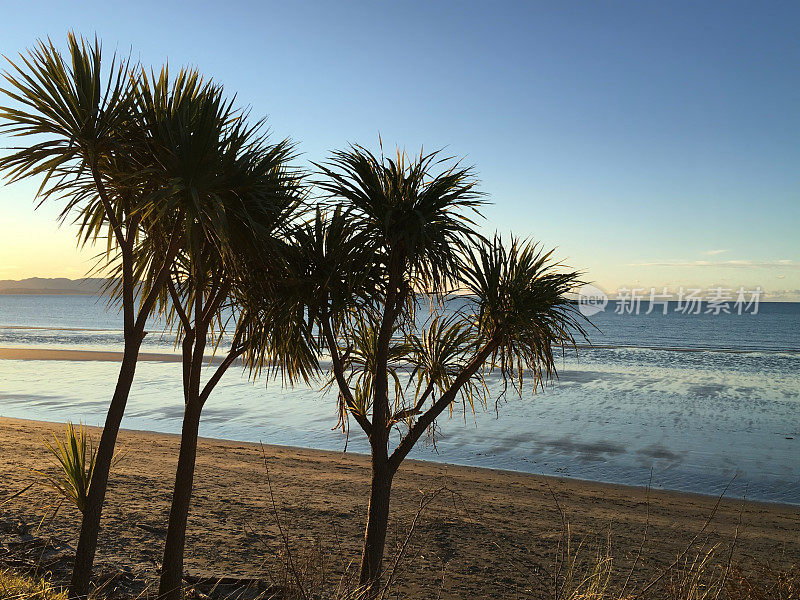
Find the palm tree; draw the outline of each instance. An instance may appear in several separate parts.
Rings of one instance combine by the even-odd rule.
[[[330,385],[337,387],[343,429],[351,416],[366,434],[371,448],[371,484],[359,582],[373,594],[380,579],[389,514],[392,479],[403,461],[424,433],[432,433],[436,418],[460,403],[464,410],[486,402],[490,392],[485,380],[494,370],[521,393],[524,378],[530,377],[537,388],[556,375],[555,354],[558,348],[575,345],[574,335],[584,335],[582,318],[565,296],[578,282],[578,273],[563,270],[533,244],[513,239],[506,245],[497,237],[488,242],[478,234],[473,220],[483,203],[471,170],[433,153],[411,159],[399,151],[395,159],[379,157],[356,145],[318,166],[323,178],[318,184],[326,193],[333,212],[305,230],[302,255],[293,261],[298,277],[296,298],[305,297],[331,360]],[[452,313],[448,304],[457,289],[462,309]],[[420,310],[424,300],[432,312],[426,320]]]
[[[194,161],[203,168],[181,194],[180,205],[187,218],[183,244],[167,286],[171,303],[170,321],[178,323],[178,338],[182,346],[184,413],[180,449],[159,586],[159,599],[178,600],[181,596],[186,525],[190,506],[200,420],[203,407],[223,375],[238,358],[242,356],[253,374],[264,368],[281,370],[292,382],[297,376],[306,379],[317,363],[302,314],[278,316],[280,311],[270,311],[270,281],[272,269],[281,270],[286,233],[300,206],[301,196],[298,175],[286,166],[291,157],[291,146],[287,140],[271,146],[260,132],[260,122],[250,128],[243,113],[234,118],[215,119],[215,136],[209,136],[202,146],[207,155]],[[207,347],[226,347],[221,361],[203,384],[202,373]]]
[[[74,218],[79,227],[79,242],[83,244],[107,237],[106,262],[101,262],[100,271],[109,262],[116,261],[119,278],[111,290],[121,303],[124,335],[124,352],[115,390],[110,403],[87,496],[69,596],[84,598],[87,594],[107,484],[119,427],[127,402],[148,317],[153,313],[178,249],[178,219],[174,219],[174,229],[166,231],[164,243],[158,255],[139,252],[142,216],[161,199],[146,173],[152,165],[140,121],[136,117],[135,90],[139,84],[135,68],[126,60],[113,57],[109,65],[103,65],[100,42],[92,44],[71,34],[68,38],[68,60],[49,42],[41,42],[4,73],[6,85],[3,91],[12,104],[0,108],[0,128],[11,136],[30,139],[30,145],[16,148],[0,159],[0,169],[11,182],[33,177],[43,179],[37,194],[40,202],[55,200],[63,201],[62,220]]]

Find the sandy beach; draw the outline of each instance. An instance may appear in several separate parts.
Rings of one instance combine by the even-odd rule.
[[[27,348],[0,348],[0,360],[55,360],[88,361],[119,362],[123,359],[123,352],[92,350],[74,350]],[[139,356],[139,361],[176,362],[181,362],[180,354],[141,352]],[[221,362],[220,358],[209,357],[209,362]]]
[[[644,2],[366,3],[227,2],[189,11],[176,3],[45,2],[6,10],[0,53],[6,63],[0,94],[0,176],[4,182],[0,226],[0,600],[685,600],[800,600],[800,248],[797,239],[798,90],[800,2]]]
[[[551,566],[561,531],[561,517],[554,496],[570,523],[573,541],[584,539],[589,559],[610,531],[616,567],[623,571],[637,553],[648,530],[637,579],[647,579],[673,560],[703,528],[718,499],[711,497],[602,484],[501,471],[408,461],[395,479],[389,553],[402,541],[425,493],[447,487],[422,513],[402,568],[400,591],[413,597],[471,598],[476,594],[502,598],[534,598],[547,587],[539,578]],[[200,444],[187,546],[187,571],[196,576],[273,577],[282,545],[271,504],[265,459],[281,522],[301,555],[317,546],[331,577],[338,578],[344,565],[358,557],[365,514],[368,480],[366,456],[274,446],[263,446],[204,438]],[[155,578],[162,546],[178,444],[177,436],[123,430],[118,446],[122,458],[112,472],[99,549],[99,569],[127,568],[143,582]],[[696,547],[719,544],[719,561],[727,560],[731,541],[739,530],[733,554],[734,564],[749,566],[766,563],[783,568],[800,559],[800,507],[723,499],[712,521],[697,539]],[[51,465],[42,442],[51,431],[62,432],[60,424],[0,418],[0,501],[38,479],[31,471]],[[52,512],[53,494],[44,486],[37,485],[5,503],[0,510],[6,540],[18,523],[35,524]],[[74,546],[79,514],[65,503],[54,520],[45,519],[38,535],[52,536],[66,553]]]

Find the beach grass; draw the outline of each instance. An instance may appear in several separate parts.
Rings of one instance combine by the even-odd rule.
[[[717,559],[718,547],[702,548],[663,572],[664,576],[657,587],[628,586],[633,571],[617,568],[610,542],[597,547],[579,542],[573,546],[559,548],[550,592],[531,594],[530,600],[695,600],[795,600],[800,598],[800,565],[782,569],[761,565],[742,571],[730,565],[720,565]],[[354,583],[354,577],[331,577],[332,571],[326,574],[326,563],[333,557],[326,557],[323,549],[317,545],[313,547],[286,549],[282,555],[281,567],[273,576],[279,583],[256,597],[286,600],[364,600],[368,595]],[[0,568],[0,600],[67,600],[66,591],[42,578],[26,576],[9,569]],[[190,585],[185,597],[239,597],[237,592],[215,586],[205,592]],[[376,598],[383,599],[417,597],[397,594],[396,581],[389,581]],[[153,597],[153,590],[146,590],[131,596],[131,600],[147,600]],[[102,589],[92,594],[98,600],[106,597]],[[413,570],[415,565],[409,564],[404,567]],[[645,564],[640,569],[650,571]]]
[[[397,516],[392,523],[386,578],[393,577],[386,598],[493,598],[551,600],[787,600],[800,598],[800,543],[797,507],[474,468],[412,461],[397,476]],[[210,598],[222,598],[241,586],[255,594],[279,591],[285,600],[310,598],[355,599],[358,534],[365,513],[354,501],[366,487],[368,457],[203,438],[200,445],[185,585]],[[113,472],[116,493],[103,524],[101,565],[93,582],[101,588],[96,597],[155,598],[154,586],[166,519],[177,437],[158,433],[122,431],[120,446],[126,457]],[[0,447],[8,448],[11,467],[0,484],[0,564],[24,576],[44,574],[53,587],[68,583],[80,510],[68,501],[55,517],[50,507],[61,496],[32,473],[47,466],[55,474],[58,465],[42,441],[64,433],[63,425],[0,418]],[[86,426],[87,435],[96,438],[100,430]],[[432,504],[419,510],[431,496]],[[394,557],[403,552],[396,568]]]
[[[58,437],[55,433],[52,434],[53,442],[45,441],[45,446],[59,467],[58,474],[54,476],[41,473],[45,478],[49,486],[66,499],[70,501],[81,512],[85,511],[86,500],[95,462],[95,448],[85,428],[82,423],[76,428],[71,422],[67,422],[63,439]]]
[[[7,569],[0,568],[0,600],[67,600],[66,592],[59,590],[44,580],[24,576]]]

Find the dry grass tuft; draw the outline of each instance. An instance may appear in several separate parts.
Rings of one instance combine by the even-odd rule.
[[[48,582],[19,575],[7,569],[0,569],[0,600],[66,600],[67,596],[65,592],[56,590]]]
[[[786,569],[776,569],[769,565],[758,565],[750,568],[746,573],[734,568],[727,580],[726,586],[727,600],[800,600],[800,562]]]

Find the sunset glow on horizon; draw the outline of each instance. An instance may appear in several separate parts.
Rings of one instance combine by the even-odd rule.
[[[92,1],[90,10],[77,12],[58,4],[44,14],[31,2],[5,16],[0,51],[12,59],[47,36],[63,48],[68,30],[101,38],[106,52],[130,53],[146,66],[193,64],[238,94],[236,101],[267,117],[275,139],[288,136],[297,142],[302,168],[351,141],[375,148],[380,134],[386,147],[440,148],[475,165],[488,199],[482,231],[514,232],[559,248],[559,254],[601,288],[612,291],[624,286],[762,287],[773,300],[800,300],[800,246],[795,239],[800,210],[797,167],[800,157],[797,71],[800,63],[798,4],[774,3],[768,11],[746,2],[664,5],[632,2],[587,6],[509,5],[488,15],[476,5],[436,4],[318,6],[249,4],[235,36],[226,28],[208,44],[194,36],[231,20],[231,13],[215,6],[178,16],[178,7],[158,4],[162,17],[157,24],[147,19],[147,5],[122,7]],[[86,276],[101,248],[77,248],[74,227],[56,225],[60,206],[50,203],[34,211],[36,183],[25,182],[0,188],[0,279]],[[257,22],[281,22],[269,35],[256,35]],[[291,47],[290,61],[273,60]],[[3,146],[14,146],[14,139],[3,135]]]

